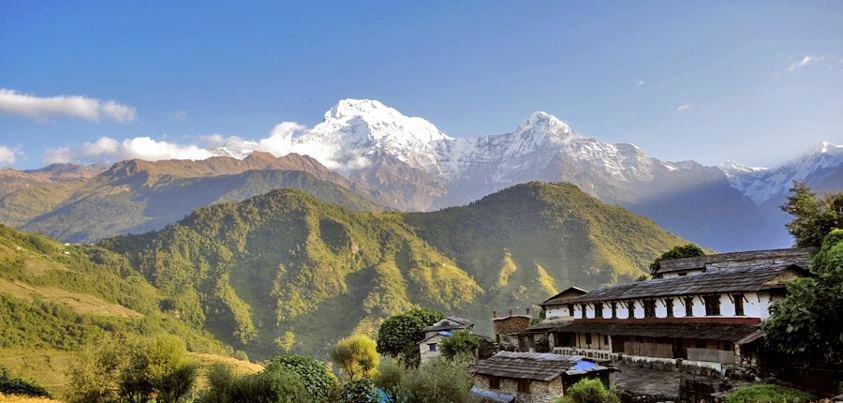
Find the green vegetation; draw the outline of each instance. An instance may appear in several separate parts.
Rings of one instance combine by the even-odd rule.
[[[826,236],[821,248],[814,256],[811,270],[815,276],[795,279],[788,284],[786,297],[771,306],[771,317],[763,323],[766,347],[779,355],[774,355],[769,358],[785,360],[792,366],[807,366],[834,369],[843,367],[843,323],[828,318],[836,318],[843,309],[843,229],[834,229]]]
[[[612,391],[606,388],[599,379],[588,379],[586,378],[579,381],[567,388],[565,396],[557,401],[557,403],[616,403],[620,402],[620,398]]]
[[[434,360],[417,368],[405,370],[404,374],[400,376],[401,382],[398,388],[398,401],[411,403],[468,402],[472,401],[470,391],[473,381],[469,367],[470,360]]]
[[[473,357],[475,352],[479,346],[479,338],[467,331],[457,331],[452,336],[444,338],[441,344],[441,352],[444,357],[448,359],[453,359],[460,355],[465,355],[469,357]]]
[[[814,397],[807,393],[794,389],[782,386],[769,384],[754,384],[737,388],[728,395],[725,399],[725,403],[758,403],[795,402],[806,402],[815,401]]]
[[[344,403],[359,403],[376,402],[377,394],[375,387],[372,381],[368,379],[361,379],[346,383],[341,388],[339,396],[339,402]]]
[[[328,398],[329,393],[335,389],[337,381],[336,377],[326,368],[325,364],[310,357],[298,355],[285,354],[278,356],[272,358],[266,366],[263,372],[279,373],[283,372],[295,374],[301,381],[304,387],[311,398],[317,400],[324,400]]]
[[[420,359],[417,344],[425,337],[422,329],[444,318],[442,313],[423,308],[419,308],[389,317],[380,326],[377,338],[377,352],[382,354],[401,359],[406,363],[416,365]]]
[[[35,397],[51,397],[51,395],[46,389],[34,382],[20,378],[13,377],[6,368],[0,367],[0,394],[19,395]]]
[[[843,192],[832,193],[822,196],[818,196],[812,192],[808,186],[797,182],[791,190],[786,204],[780,207],[786,212],[792,215],[793,219],[787,226],[790,233],[794,236],[797,246],[810,246],[819,247],[827,233],[836,228],[843,228]]]
[[[118,340],[91,346],[80,354],[74,362],[70,374],[71,383],[68,393],[68,400],[75,402],[97,402],[116,401],[145,402],[153,399],[164,402],[177,402],[191,393],[197,378],[197,365],[189,359],[184,344],[176,338],[165,336],[159,336],[153,338]]]
[[[344,370],[349,379],[356,381],[365,378],[370,378],[377,375],[377,370],[380,360],[380,356],[376,350],[376,342],[367,336],[361,334],[357,334],[341,339],[337,344],[331,353],[331,357],[338,366]]]
[[[697,245],[689,242],[688,244],[677,246],[662,254],[653,261],[649,266],[650,274],[654,275],[660,268],[661,261],[668,260],[702,256],[705,256],[705,251]]]

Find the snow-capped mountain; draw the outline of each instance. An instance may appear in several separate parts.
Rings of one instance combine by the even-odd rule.
[[[734,162],[723,163],[720,167],[728,177],[731,184],[759,205],[777,197],[786,194],[795,182],[802,182],[819,189],[826,188],[824,181],[831,177],[843,167],[843,145],[838,145],[827,142],[822,142],[807,150],[800,156],[774,168],[768,168],[746,167]]]

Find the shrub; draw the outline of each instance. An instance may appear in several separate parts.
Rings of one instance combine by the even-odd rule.
[[[39,385],[37,383],[19,378],[12,377],[5,368],[0,368],[0,394],[23,395],[33,397],[51,397],[50,393],[45,389]]]
[[[397,401],[397,397],[401,386],[402,381],[405,375],[405,369],[393,359],[387,357],[386,359],[382,360],[378,370],[378,374],[374,380],[375,385],[383,390],[391,400],[389,401]]]
[[[616,403],[620,401],[619,397],[605,387],[601,381],[597,379],[582,379],[568,388],[565,393],[565,396],[557,401],[557,403]]]
[[[377,392],[374,385],[370,379],[362,379],[361,380],[353,381],[344,384],[340,392],[339,401],[345,403],[362,403],[377,402]]]
[[[470,390],[473,382],[469,369],[469,360],[436,360],[418,368],[409,370],[403,378],[399,390],[397,401],[409,403],[467,402],[471,400]]]
[[[419,354],[417,344],[423,337],[422,328],[431,325],[444,317],[441,313],[424,308],[420,308],[389,317],[380,326],[377,338],[377,352],[381,354],[396,357],[400,356],[410,363],[417,362]]]
[[[205,376],[207,384],[207,389],[203,395],[199,400],[204,403],[226,403],[231,401],[231,395],[235,385],[239,379],[228,364],[217,363],[210,366],[207,370]]]
[[[691,243],[674,247],[668,251],[665,252],[654,260],[649,267],[650,273],[654,274],[658,272],[662,261],[676,259],[701,256],[705,256],[705,253],[698,245]]]
[[[245,376],[234,382],[228,393],[229,402],[236,403],[302,403],[312,401],[310,392],[306,388],[300,377],[292,372],[278,371],[263,371],[258,373]]]
[[[737,388],[728,395],[725,400],[726,403],[744,403],[767,402],[809,402],[814,400],[813,396],[805,392],[782,386],[770,384],[756,384]]]
[[[380,357],[376,350],[376,342],[366,335],[358,334],[341,339],[337,344],[331,353],[332,359],[345,371],[349,378],[353,381],[363,378],[369,378],[377,374],[377,367],[380,361]]]
[[[479,338],[467,331],[462,330],[455,333],[451,336],[444,339],[441,344],[441,351],[443,356],[448,359],[452,359],[458,355],[464,355],[473,356],[479,345]]]
[[[120,394],[129,401],[147,401],[153,399],[171,402],[178,401],[190,393],[197,377],[197,364],[188,361],[186,347],[180,340],[172,337],[157,337],[150,340],[130,343],[126,352],[129,361],[119,376]]]
[[[298,355],[285,354],[273,357],[262,372],[288,372],[298,375],[309,395],[314,400],[326,400],[330,391],[336,386],[336,377],[327,370],[325,364],[310,357]]]

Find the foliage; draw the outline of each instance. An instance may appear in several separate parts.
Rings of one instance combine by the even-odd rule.
[[[542,338],[538,340],[534,344],[533,348],[535,352],[542,353],[547,353],[551,352],[551,348],[550,346],[549,339],[547,338]]]
[[[207,387],[198,401],[202,403],[227,403],[231,401],[231,395],[237,382],[239,381],[239,377],[237,376],[229,365],[221,363],[217,363],[208,367],[206,371],[205,376]]]
[[[566,391],[565,396],[557,401],[557,403],[617,403],[621,401],[618,396],[610,390],[605,387],[599,379],[588,379],[586,378],[579,381],[569,387]]]
[[[470,390],[473,383],[469,367],[470,361],[466,360],[435,360],[416,368],[407,370],[402,379],[398,394],[398,401],[410,403],[471,402]]]
[[[794,236],[797,246],[810,246],[819,247],[825,235],[835,228],[843,228],[843,191],[819,197],[813,193],[807,185],[797,182],[791,189],[787,202],[780,208],[793,216],[792,221],[786,225],[790,233]]]
[[[191,392],[197,376],[197,366],[187,358],[186,349],[180,340],[167,336],[160,336],[150,339],[135,339],[111,341],[88,347],[79,354],[69,373],[70,383],[68,400],[75,402],[94,402],[123,400],[132,401],[147,401],[154,399],[164,402],[176,402],[184,398]]]
[[[442,313],[423,308],[418,308],[388,318],[381,325],[378,332],[377,341],[377,352],[381,354],[397,357],[401,356],[408,359],[413,356],[418,354],[417,344],[424,336],[422,329],[435,323],[443,318]],[[415,350],[415,354],[411,353]]]
[[[795,279],[788,284],[786,297],[772,304],[770,318],[762,323],[766,347],[781,356],[775,358],[788,360],[793,365],[807,365],[824,367],[832,369],[843,367],[843,322],[827,319],[838,317],[843,308],[843,230],[837,228],[826,236],[821,249],[814,255],[812,266],[813,277]]]
[[[301,378],[294,373],[282,371],[262,371],[255,374],[248,375],[238,379],[232,384],[228,396],[228,402],[237,403],[304,403],[312,401],[312,394],[307,391]]]
[[[291,373],[297,375],[300,379],[309,396],[314,400],[323,400],[327,398],[328,394],[336,385],[336,378],[326,369],[325,364],[310,357],[298,355],[284,354],[272,358],[267,365],[263,372],[268,373]]]
[[[359,380],[362,378],[370,378],[377,374],[377,367],[380,361],[380,357],[376,349],[376,342],[367,336],[361,334],[357,334],[341,339],[337,344],[331,354],[332,359],[344,370],[349,378],[353,381]]]
[[[479,346],[479,338],[470,332],[463,330],[455,332],[452,336],[444,338],[444,339],[441,343],[441,352],[444,357],[448,359],[452,359],[459,355],[464,355],[472,357]]]
[[[795,389],[773,384],[755,384],[744,386],[734,389],[725,399],[725,403],[745,403],[768,402],[809,402],[815,400],[810,394]]]
[[[667,260],[677,259],[701,256],[705,256],[705,251],[697,245],[693,243],[688,243],[683,245],[673,247],[673,248],[663,253],[652,262],[649,267],[650,272],[653,276],[658,272],[662,261]]]
[[[51,397],[50,393],[45,389],[43,387],[32,381],[14,377],[4,368],[0,367],[0,394],[22,395],[34,397]]]
[[[377,392],[372,381],[368,379],[361,379],[359,380],[352,381],[343,385],[340,392],[339,401],[343,403],[362,403],[377,402]]]
[[[386,394],[390,399],[390,401],[397,401],[398,394],[406,371],[396,360],[386,356],[382,361],[378,369],[378,374],[374,379],[374,384],[386,393]]]

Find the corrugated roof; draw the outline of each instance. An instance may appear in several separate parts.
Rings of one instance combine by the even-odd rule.
[[[660,268],[657,273],[660,274],[710,268],[725,268],[730,267],[734,268],[762,264],[794,264],[806,268],[810,268],[811,257],[817,249],[808,247],[809,248],[794,248],[748,251],[734,252],[679,259],[665,260],[660,263]]]
[[[729,323],[634,323],[574,321],[553,330],[559,332],[574,332],[578,333],[585,332],[599,333],[614,336],[667,337],[689,339],[706,339],[735,342],[755,332],[759,329],[758,325]]]
[[[581,356],[573,356],[544,353],[514,352],[502,351],[485,360],[478,361],[473,368],[474,373],[506,378],[538,380],[543,381],[550,381],[571,370],[580,371],[580,369],[574,369],[577,363],[585,359]],[[595,365],[591,371],[607,370],[605,367]]]
[[[602,288],[576,298],[575,302],[585,302],[668,296],[694,295],[735,292],[750,292],[783,287],[785,281],[777,281],[776,278],[786,272],[791,271],[806,273],[805,269],[788,263],[787,265],[756,265],[734,269],[670,278],[661,278],[629,283],[620,285]]]

